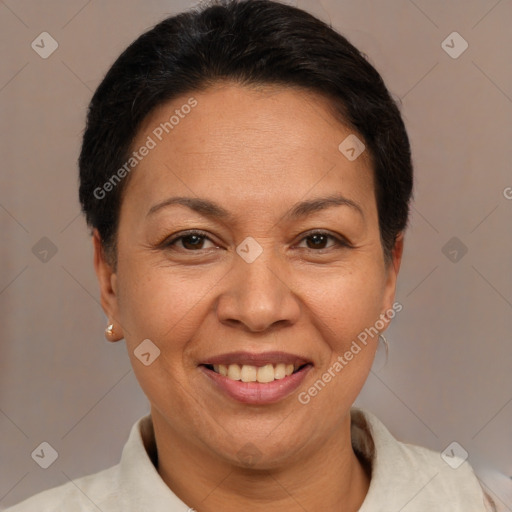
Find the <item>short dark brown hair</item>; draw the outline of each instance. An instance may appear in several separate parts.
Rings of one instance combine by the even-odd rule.
[[[385,256],[388,260],[397,237],[406,228],[413,185],[413,173],[409,141],[400,112],[379,74],[358,49],[330,26],[300,9],[270,0],[214,0],[198,8],[167,18],[135,40],[116,60],[97,89],[90,103],[79,162],[80,174],[79,198],[89,226],[98,229],[104,248],[115,255],[115,244],[122,192],[127,180],[121,180],[106,193],[98,193],[128,159],[133,141],[144,119],[158,106],[178,96],[205,89],[219,81],[232,81],[241,85],[278,85],[301,88],[328,97],[341,123],[354,129],[364,142],[372,161],[381,238]]]

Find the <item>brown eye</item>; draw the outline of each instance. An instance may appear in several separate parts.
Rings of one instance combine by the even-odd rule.
[[[189,250],[202,249],[204,243],[205,237],[198,235],[192,234],[194,235],[189,235],[182,237],[180,237],[181,241],[183,247]]]
[[[195,251],[205,249],[204,245],[206,241],[209,241],[213,247],[217,246],[209,239],[207,235],[201,232],[189,232],[165,241],[161,247],[174,249],[176,247],[179,249],[183,249],[187,251]]]
[[[307,247],[305,248],[315,250],[329,249],[336,246],[341,247],[349,247],[348,243],[326,232],[314,232],[303,238],[302,241],[306,241]],[[327,245],[330,239],[335,242],[331,245]]]
[[[325,235],[321,234],[315,234],[308,237],[307,238],[308,242],[310,242],[309,248],[318,249],[323,249],[327,243],[329,237]]]

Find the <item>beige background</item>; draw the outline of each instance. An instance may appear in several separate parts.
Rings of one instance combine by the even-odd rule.
[[[381,353],[357,403],[373,411],[398,438],[442,451],[454,440],[464,447],[472,464],[502,510],[512,510],[512,273],[512,148],[512,68],[512,1],[481,0],[301,1],[297,3],[331,23],[367,54],[382,74],[393,94],[399,99],[412,141],[416,171],[415,201],[397,299],[405,306],[389,330],[390,356],[384,367]],[[99,304],[90,243],[78,206],[76,164],[87,103],[108,67],[129,42],[165,16],[193,5],[190,1],[160,0],[46,0],[0,0],[0,71],[1,153],[0,204],[1,251],[0,256],[0,506],[8,506],[36,492],[116,463],[133,421],[148,411],[147,402],[135,380],[122,344],[107,344],[102,336],[106,321]],[[58,461],[44,471],[31,459],[31,452],[44,440],[58,451]],[[60,44],[48,59],[42,59],[31,47],[31,42],[45,30]],[[440,44],[455,30],[469,43],[468,50],[453,60]],[[42,262],[33,248],[43,236],[51,240],[58,252]],[[453,237],[459,238],[459,247],[442,248]],[[468,249],[462,259],[461,244]]]

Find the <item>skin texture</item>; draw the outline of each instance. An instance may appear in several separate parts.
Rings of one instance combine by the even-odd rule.
[[[378,343],[376,336],[305,406],[298,401],[297,393],[306,390],[346,352],[359,333],[374,323],[392,306],[403,243],[399,236],[391,263],[386,264],[381,246],[371,164],[366,152],[351,163],[337,148],[352,131],[335,120],[325,99],[310,92],[280,87],[249,88],[226,83],[174,100],[154,111],[146,120],[132,146],[137,149],[160,123],[193,96],[199,104],[142,160],[130,176],[122,199],[117,244],[117,265],[115,269],[106,260],[98,234],[94,233],[95,261],[103,308],[115,326],[116,339],[124,337],[137,379],[150,401],[159,457],[158,470],[164,481],[183,501],[200,512],[336,510],[346,512],[359,510],[371,481],[351,448],[349,411],[369,373]],[[314,364],[298,391],[276,403],[265,405],[243,405],[219,391],[197,366],[208,358],[233,351],[282,351],[301,355]],[[153,206],[174,196],[199,197],[216,202],[232,214],[233,219],[212,219],[181,205],[168,206],[148,215]],[[359,205],[362,213],[349,206],[331,206],[292,220],[285,215],[297,202],[339,193]],[[148,337],[162,352],[150,366],[144,366],[134,355],[135,348]],[[264,251],[253,263],[246,263],[235,250],[247,236],[255,239]],[[178,240],[165,248],[162,242],[191,229],[203,230],[208,238]],[[249,442],[260,453],[254,465],[246,464],[237,454]],[[328,231],[315,246],[310,230]],[[336,238],[349,240],[350,247],[336,244]]]

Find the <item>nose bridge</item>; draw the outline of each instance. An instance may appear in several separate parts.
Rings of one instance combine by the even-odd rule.
[[[297,320],[300,309],[295,295],[286,282],[283,264],[277,253],[271,245],[258,248],[250,240],[246,245],[240,244],[234,259],[232,272],[230,272],[229,284],[220,298],[217,311],[220,321],[232,323],[243,324],[251,331],[262,331],[279,322],[293,323]]]

